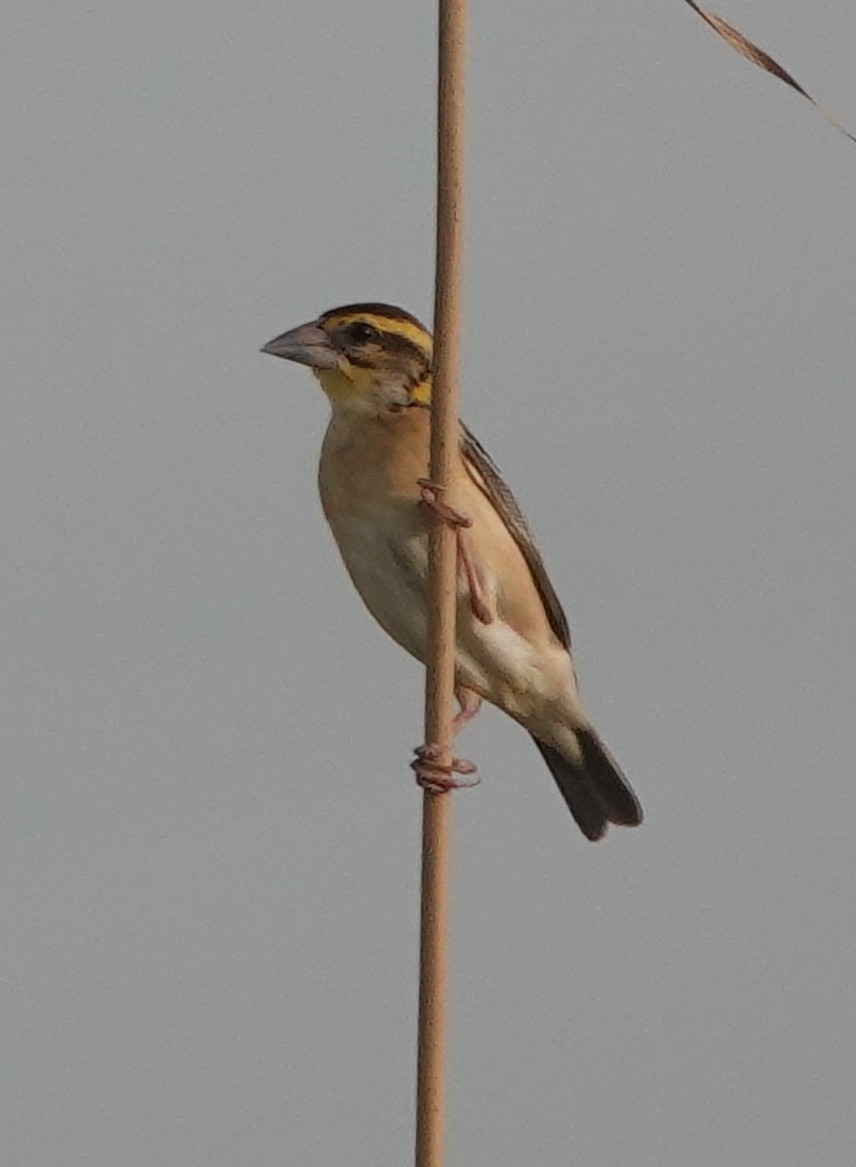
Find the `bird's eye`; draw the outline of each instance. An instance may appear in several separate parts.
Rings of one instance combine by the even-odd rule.
[[[362,322],[357,322],[350,326],[350,334],[352,339],[359,342],[369,342],[377,339],[379,335],[378,330],[369,324]]]

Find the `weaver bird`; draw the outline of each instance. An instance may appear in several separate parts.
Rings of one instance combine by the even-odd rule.
[[[439,518],[457,526],[459,556],[455,681],[461,711],[455,721],[456,728],[472,717],[484,699],[507,713],[531,734],[579,827],[590,840],[600,839],[609,824],[639,825],[643,813],[634,793],[590,723],[578,693],[568,623],[527,524],[501,473],[474,436],[462,425],[457,466],[447,491],[457,510],[444,503],[428,479],[432,344],[431,334],[409,313],[386,304],[366,303],[337,308],[268,342],[261,351],[310,367],[333,408],[320,456],[319,485],[323,510],[354,585],[374,618],[396,642],[424,664],[428,630],[427,587],[429,529]],[[413,764],[425,784],[440,790],[462,784],[445,767],[431,768],[431,750],[423,750],[424,766]],[[452,767],[465,774],[474,768],[466,764]]]

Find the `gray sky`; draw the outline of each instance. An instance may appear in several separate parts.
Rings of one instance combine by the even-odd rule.
[[[342,301],[383,298],[430,319],[433,206],[433,3],[120,3],[5,0],[1,24],[4,417],[2,423],[4,813],[0,822],[4,1083],[0,1161],[12,1167],[327,1167],[334,1163],[397,1167],[411,1157],[419,800],[406,764],[421,734],[421,672],[371,624],[345,577],[316,501],[315,465],[327,407],[308,374],[256,352],[271,335]],[[498,3],[473,9],[464,412],[528,510],[572,622],[587,704],[646,805],[647,824],[591,847],[575,829],[535,749],[514,724],[487,710],[461,745],[481,765],[482,786],[456,798],[449,1164],[563,1167],[844,1167],[854,1162],[854,717],[856,150],[799,99],[728,51],[682,4]],[[736,0],[722,10],[854,128],[856,9],[840,0]]]

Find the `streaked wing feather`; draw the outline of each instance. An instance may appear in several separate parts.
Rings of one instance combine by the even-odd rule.
[[[462,450],[464,462],[474,481],[484,493],[502,519],[523,555],[543,603],[551,627],[564,646],[570,651],[571,645],[570,630],[566,616],[551,583],[530,529],[515,498],[503,479],[497,466],[472,433],[462,424]]]

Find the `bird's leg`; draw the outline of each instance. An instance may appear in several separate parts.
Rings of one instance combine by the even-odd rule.
[[[464,571],[468,586],[472,613],[479,622],[486,625],[492,623],[494,619],[494,615],[484,598],[484,594],[478,574],[469,549],[469,540],[461,529],[456,529],[456,535],[458,559]]]
[[[444,751],[437,744],[426,744],[415,749],[416,759],[410,764],[416,774],[417,784],[435,793],[444,792],[453,789],[468,788],[478,784],[479,779],[471,777],[476,773],[476,766],[468,760],[452,757],[448,765],[438,761]],[[460,708],[452,723],[453,736],[478,713],[482,703],[481,698],[470,689],[457,689],[456,695]],[[462,779],[454,776],[463,775]]]
[[[463,727],[477,715],[481,708],[482,700],[480,696],[470,689],[458,688],[455,695],[460,707],[458,714],[454,718],[452,726],[453,734],[457,734]]]
[[[480,581],[464,536],[465,529],[472,526],[472,518],[443,501],[440,496],[445,487],[426,478],[421,478],[416,481],[421,493],[420,503],[452,527],[455,533],[457,559],[465,574],[469,590],[471,610],[477,619],[486,624],[492,622],[493,616],[484,600]],[[416,775],[417,784],[435,793],[474,786],[479,782],[474,764],[468,760],[450,756],[448,763],[440,760],[447,752],[439,743],[427,743],[415,749],[416,756],[411,766]],[[477,714],[482,700],[470,690],[462,689],[455,692],[461,709],[452,722],[452,735]]]
[[[469,543],[464,534],[464,530],[472,526],[472,518],[446,503],[439,497],[445,487],[426,478],[421,478],[416,480],[421,492],[420,504],[431,510],[440,518],[454,529],[456,541],[457,559],[463,569],[469,590],[471,610],[478,621],[484,624],[492,623],[494,616],[484,597],[483,590],[476,567],[469,549]]]

